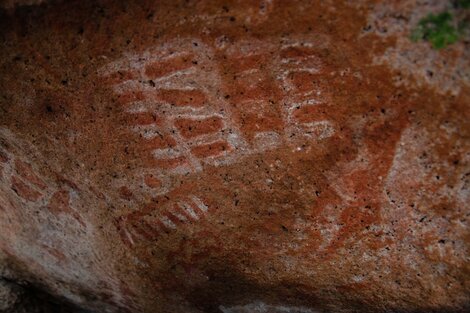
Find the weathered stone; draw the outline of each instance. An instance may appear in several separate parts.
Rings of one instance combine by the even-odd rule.
[[[369,1],[104,1],[52,2],[0,12],[0,253],[5,267],[17,278],[90,311],[119,312],[463,312],[470,309],[468,233],[470,163],[470,111],[468,39],[436,52],[426,43],[413,44],[407,34],[426,9],[441,7],[437,2],[402,1],[390,3]]]

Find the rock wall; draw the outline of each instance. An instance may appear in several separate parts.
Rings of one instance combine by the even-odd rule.
[[[89,311],[108,312],[463,312],[469,308],[468,221],[469,208],[470,111],[468,75],[468,40],[435,53],[427,43],[413,44],[407,41],[407,27],[396,28],[399,13],[410,22],[435,3],[376,3],[372,1],[108,1],[56,1],[0,12],[0,257],[3,277],[24,282]],[[428,64],[457,64],[433,69],[433,80],[425,75]]]

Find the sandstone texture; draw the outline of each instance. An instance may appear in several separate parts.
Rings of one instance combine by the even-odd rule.
[[[447,1],[290,1],[272,0],[234,1],[76,1],[48,1],[29,6],[14,5],[15,1],[6,2],[0,16],[0,299],[8,299],[0,307],[11,308],[21,293],[10,283],[33,287],[90,312],[208,313],[285,312],[466,312],[470,311],[469,219],[470,209],[470,43],[467,37],[443,50],[434,51],[427,42],[414,43],[409,40],[410,30],[423,15],[445,9]]]

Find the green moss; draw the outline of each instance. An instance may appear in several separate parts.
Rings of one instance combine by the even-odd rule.
[[[456,2],[457,6],[465,9],[470,8],[470,0],[457,0]]]
[[[430,14],[420,20],[417,27],[413,31],[411,37],[412,41],[426,40],[432,44],[433,48],[438,49],[444,48],[448,45],[456,42],[459,38],[459,31],[453,24],[453,16],[448,12],[443,12],[436,15]]]

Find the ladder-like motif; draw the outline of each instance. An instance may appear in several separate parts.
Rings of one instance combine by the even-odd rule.
[[[278,78],[281,82],[284,92],[284,98],[285,134],[289,142],[312,138],[322,139],[330,136],[334,133],[334,129],[325,113],[324,101],[325,95],[322,94],[322,90],[316,86],[316,82],[320,80],[323,74],[323,64],[319,58],[315,53],[315,45],[309,42],[299,41],[297,42],[288,42],[283,44],[280,50],[278,64],[279,62]]]
[[[209,48],[199,41],[185,40],[168,44],[153,51],[148,51],[140,55],[130,56],[109,65],[101,71],[105,80],[112,85],[127,113],[132,116],[131,129],[142,137],[141,145],[147,147],[151,157],[144,158],[151,173],[157,177],[186,174],[201,171],[204,163],[213,165],[230,164],[246,152],[246,145],[244,140],[229,114],[226,102],[220,94],[220,78]]]

